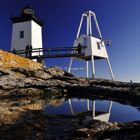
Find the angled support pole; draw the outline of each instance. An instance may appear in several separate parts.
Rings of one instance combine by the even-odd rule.
[[[84,15],[83,13],[81,19],[80,23],[77,34],[76,38],[80,37],[79,36],[82,25],[84,16]]]
[[[81,21],[80,19],[80,23],[76,37],[77,39],[79,36],[82,25],[85,14],[82,14]],[[70,58],[70,62],[68,70],[69,74],[71,71],[72,64],[73,62],[73,58]]]
[[[105,59],[107,60],[108,65],[112,79],[113,81],[115,79],[114,76],[111,65],[109,59],[110,58]]]
[[[90,36],[92,36],[92,22],[91,17],[91,13],[89,11],[89,16],[90,14],[89,19],[89,26],[90,28],[89,27]]]
[[[91,12],[94,18],[95,24],[100,38],[102,39],[101,31],[100,30],[97,19],[95,13]]]
[[[86,34],[89,35],[89,25],[90,21],[89,16],[86,16],[87,20],[87,21],[86,25],[87,23],[86,27],[87,25]]]

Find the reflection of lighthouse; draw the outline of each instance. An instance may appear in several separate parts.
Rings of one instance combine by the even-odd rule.
[[[72,64],[74,59],[78,59],[86,61],[86,72],[87,72],[86,76],[88,79],[88,69],[89,65],[88,64],[90,60],[92,64],[92,78],[94,78],[95,74],[95,70],[94,61],[96,60],[105,59],[107,62],[110,72],[112,79],[114,79],[113,71],[112,70],[109,59],[106,49],[106,45],[105,47],[106,42],[103,40],[98,23],[96,17],[95,13],[91,12],[93,11],[89,11],[84,13],[83,12],[81,19],[77,34],[75,41],[73,46],[76,47],[80,44],[81,46],[86,47],[84,54],[86,55],[79,57],[75,57],[71,58],[69,67],[68,72],[72,71],[71,70]],[[98,34],[99,37],[95,37],[92,32],[92,17],[93,17],[96,27]],[[83,22],[85,16],[86,20],[86,25],[87,23],[86,30],[86,34],[84,34],[80,35],[81,29]]]

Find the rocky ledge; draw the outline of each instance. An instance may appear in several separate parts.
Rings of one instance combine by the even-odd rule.
[[[3,68],[0,68],[0,98],[22,97],[33,96],[48,96],[49,93],[54,94],[58,96],[66,96],[70,97],[75,96],[87,98],[94,98],[98,97],[98,99],[100,98],[111,99],[128,102],[135,102],[135,104],[139,104],[140,102],[140,83],[124,82],[115,81],[102,79],[91,79],[81,78],[75,77],[71,74],[62,70],[61,68],[55,67],[50,67],[52,68],[35,70],[36,71],[26,69],[16,68],[7,69]]]
[[[0,139],[40,139],[56,139],[61,140],[74,139],[81,140],[104,139],[118,139],[122,140],[135,139],[140,139],[140,121],[131,122],[127,123],[116,123],[106,122],[91,120],[86,120],[86,114],[75,114],[74,116],[68,115],[53,115],[45,114],[42,109],[43,104],[49,103],[57,105],[71,97],[86,98],[93,100],[98,99],[107,99],[131,105],[136,106],[140,109],[140,83],[134,83],[114,81],[102,79],[94,79],[78,78],[64,71],[60,68],[56,67],[51,67],[53,68],[35,70],[35,71],[26,69],[16,68],[12,68],[8,69],[4,68],[0,68]],[[39,101],[43,99],[43,102]]]

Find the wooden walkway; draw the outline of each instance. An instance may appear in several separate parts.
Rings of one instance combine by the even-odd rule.
[[[85,52],[85,48],[87,47],[79,47],[81,48],[75,47],[62,47],[58,48],[59,47],[55,48],[39,48],[33,49],[23,50],[11,51],[14,53],[18,55],[22,55],[28,57],[26,58],[34,59],[43,58],[41,59],[46,58],[56,58],[71,57],[79,57],[84,56]]]

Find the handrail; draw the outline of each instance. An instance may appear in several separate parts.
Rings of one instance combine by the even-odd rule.
[[[62,50],[65,49],[63,50],[68,49],[77,50],[78,47],[56,47],[52,48],[37,48],[31,49],[25,50],[27,49],[20,50],[16,50],[16,52],[19,52],[33,50],[58,50],[58,49]],[[87,48],[83,46],[83,47],[80,48]]]
[[[79,51],[79,47],[62,47],[46,48],[35,48],[31,49],[19,50],[13,50],[12,53],[14,53],[18,55],[22,55],[22,54],[24,55],[25,53],[26,57],[33,59],[31,58],[35,57],[33,58],[38,57],[47,57],[51,58],[56,57],[71,57],[77,55],[77,56],[82,55],[84,55],[85,51],[85,48],[87,47],[83,46],[81,48],[80,46],[80,51]],[[36,53],[38,54],[35,54]]]

